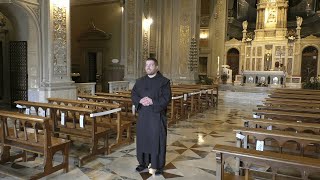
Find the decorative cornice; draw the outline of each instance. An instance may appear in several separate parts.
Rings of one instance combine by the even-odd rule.
[[[91,5],[103,4],[116,3],[120,3],[120,0],[70,0],[70,5],[72,6],[76,6]]]
[[[232,40],[226,41],[226,44],[235,44],[237,43],[241,44],[241,41],[238,40],[234,38],[230,39]]]
[[[302,39],[305,40],[319,40],[320,38],[317,37],[313,35],[310,35]]]

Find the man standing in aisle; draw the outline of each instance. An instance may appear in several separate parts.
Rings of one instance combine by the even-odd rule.
[[[171,93],[170,80],[164,77],[158,70],[158,61],[154,58],[148,58],[145,63],[145,67],[146,75],[138,79],[137,80],[132,90],[132,101],[138,113],[136,140],[137,158],[139,165],[135,168],[139,173],[148,167],[149,163],[151,163],[151,170],[148,171],[157,175],[162,174],[165,165],[166,153],[167,123],[166,114],[167,107],[171,100]]]

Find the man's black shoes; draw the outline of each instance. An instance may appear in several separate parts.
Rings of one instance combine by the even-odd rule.
[[[155,171],[155,175],[162,175],[163,171],[162,169],[158,169]]]
[[[143,165],[139,165],[136,167],[136,171],[140,172],[147,168],[147,166]]]

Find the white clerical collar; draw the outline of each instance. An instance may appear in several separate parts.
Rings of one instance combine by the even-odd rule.
[[[157,73],[156,73],[152,75],[148,75],[149,78],[151,78],[155,77]]]

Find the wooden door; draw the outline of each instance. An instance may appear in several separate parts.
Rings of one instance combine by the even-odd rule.
[[[310,80],[311,77],[317,77],[318,58],[318,51],[315,47],[311,46],[309,46],[304,49],[302,53],[301,72],[301,78],[302,82],[306,82]]]
[[[232,70],[232,81],[236,80],[235,79],[235,76],[239,74],[239,51],[237,49],[233,48],[229,50],[227,54],[227,65],[229,65]]]

